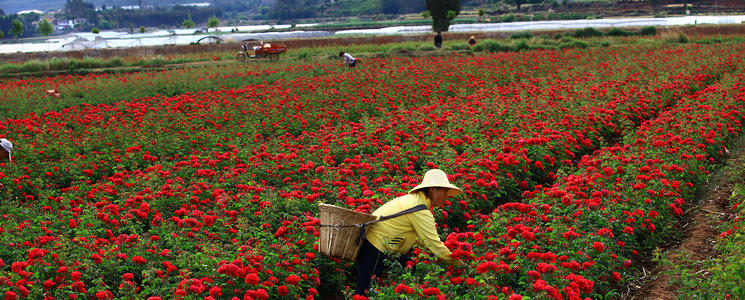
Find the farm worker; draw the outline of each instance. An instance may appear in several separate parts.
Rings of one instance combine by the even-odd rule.
[[[468,41],[468,43],[471,47],[472,46],[476,44],[476,41],[475,36],[471,35]]]
[[[391,252],[401,254],[398,260],[404,267],[411,259],[408,254],[416,242],[427,247],[433,254],[450,265],[461,266],[462,262],[452,257],[450,251],[438,237],[434,217],[431,210],[435,207],[443,207],[447,198],[461,194],[462,190],[450,183],[445,172],[438,169],[431,169],[425,173],[421,183],[412,189],[405,195],[391,200],[374,211],[372,215],[380,217],[394,214],[422,204],[429,208],[379,222],[369,228],[366,233],[357,258],[358,278],[355,294],[362,295],[369,289],[372,275],[381,276],[383,260],[389,258],[385,253]]]
[[[344,52],[340,52],[339,55],[340,57],[344,57],[344,64],[347,64],[350,68],[354,68],[356,65],[357,59],[349,54]]]
[[[61,96],[60,95],[60,93],[57,88],[53,88],[55,89],[47,90],[46,89],[46,94],[50,96],[57,97]]]
[[[443,40],[442,36],[440,31],[439,30],[434,38],[434,44],[436,48],[441,48]]]
[[[11,163],[12,163],[12,154],[13,144],[8,140],[4,138],[0,138],[0,162],[3,162],[7,160]]]

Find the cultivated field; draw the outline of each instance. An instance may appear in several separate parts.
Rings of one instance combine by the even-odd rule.
[[[13,162],[0,168],[0,290],[8,299],[85,298],[279,299],[349,297],[354,285],[354,264],[318,254],[318,202],[369,212],[419,183],[425,169],[443,168],[464,192],[435,214],[443,242],[468,266],[459,268],[439,264],[427,251],[415,250],[416,270],[394,265],[383,279],[374,280],[372,298],[518,299],[525,297],[541,299],[621,297],[640,272],[640,263],[679,234],[684,213],[699,202],[706,183],[741,135],[745,113],[745,43],[719,40],[715,43],[632,43],[598,47],[414,57],[374,56],[362,58],[357,69],[346,68],[328,58],[242,64],[227,60],[170,70],[0,80],[0,135],[14,142]],[[45,90],[57,87],[61,97],[47,97]]]

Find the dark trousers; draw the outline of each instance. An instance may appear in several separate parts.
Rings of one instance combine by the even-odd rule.
[[[384,264],[382,260],[391,260],[393,258],[386,255],[373,246],[367,239],[365,239],[360,249],[357,259],[357,267],[358,273],[357,282],[356,295],[365,295],[365,292],[370,288],[371,280],[373,274],[380,277],[382,273]],[[412,261],[410,255],[405,254],[400,256],[396,260],[404,267],[406,267],[408,261]]]

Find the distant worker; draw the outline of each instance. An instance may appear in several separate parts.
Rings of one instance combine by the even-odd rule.
[[[472,46],[476,44],[476,41],[475,36],[471,35],[468,41],[468,43],[471,47]]]
[[[434,44],[436,48],[441,48],[443,40],[442,36],[440,31],[439,30],[434,38]]]
[[[349,54],[344,52],[340,52],[339,55],[339,57],[343,57],[344,59],[344,64],[348,65],[350,68],[354,68],[356,66],[357,60],[357,59]]]
[[[55,97],[59,97],[60,95],[60,93],[56,87],[55,88],[50,90],[46,90],[46,94],[49,96]]]
[[[8,140],[4,138],[0,138],[0,162],[3,162],[8,161],[12,164],[12,154],[13,144]]]

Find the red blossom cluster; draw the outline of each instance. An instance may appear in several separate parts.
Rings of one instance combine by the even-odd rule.
[[[473,57],[375,58],[353,72],[341,72],[326,65],[308,65],[227,75],[222,70],[199,75],[202,81],[265,76],[276,80],[238,87],[216,87],[193,93],[156,94],[128,98],[132,84],[166,76],[197,76],[156,72],[125,76],[101,75],[1,82],[0,89],[42,90],[49,85],[61,86],[60,102],[69,106],[0,120],[0,133],[14,141],[14,164],[3,165],[1,176],[3,208],[0,218],[0,290],[8,298],[194,298],[225,299],[318,298],[320,291],[344,289],[351,263],[318,255],[317,203],[330,203],[367,212],[418,184],[425,169],[442,167],[465,192],[436,213],[446,246],[469,267],[442,267],[422,249],[415,249],[415,274],[394,275],[373,284],[380,299],[398,294],[441,299],[466,294],[485,299],[519,299],[523,296],[579,299],[610,291],[628,277],[634,255],[651,249],[676,231],[676,223],[729,139],[741,134],[743,113],[742,44],[732,45],[690,45],[678,48],[622,48],[501,53]],[[108,95],[91,104],[73,102],[80,82],[101,84],[120,100]]]

